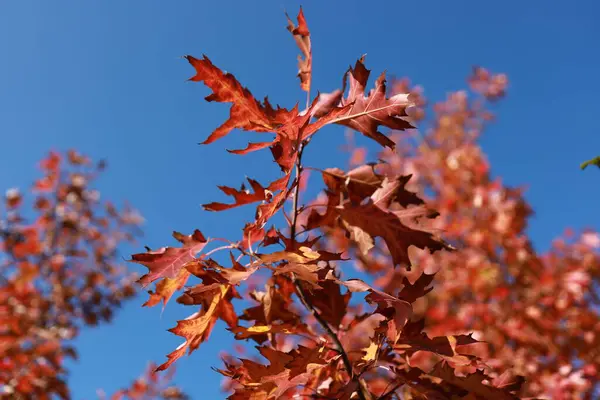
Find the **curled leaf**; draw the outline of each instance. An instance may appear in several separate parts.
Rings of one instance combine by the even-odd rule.
[[[286,15],[288,22],[287,28],[292,34],[302,54],[298,56],[298,76],[300,80],[302,91],[310,92],[312,73],[312,58],[310,34],[303,12],[301,7],[297,17],[298,25],[296,26],[286,13]]]

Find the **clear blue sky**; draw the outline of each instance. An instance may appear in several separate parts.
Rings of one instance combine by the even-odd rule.
[[[211,214],[202,211],[199,204],[222,199],[215,184],[239,185],[245,174],[259,178],[266,175],[259,166],[272,167],[266,156],[237,157],[222,150],[247,143],[247,135],[235,135],[207,147],[197,146],[226,116],[228,107],[202,101],[208,92],[202,85],[184,82],[194,71],[180,56],[207,54],[215,64],[234,74],[260,98],[267,94],[273,102],[287,107],[302,99],[295,76],[297,50],[285,27],[284,9],[295,16],[298,1],[140,1],[60,1],[2,0],[0,6],[0,188],[28,185],[36,174],[35,163],[51,148],[62,150],[73,147],[98,158],[107,157],[110,168],[99,185],[105,198],[131,201],[147,218],[143,243],[155,247],[173,243],[169,233],[174,229],[187,233],[197,227],[212,237],[235,234],[245,213]],[[600,2],[593,0],[572,2],[524,1],[485,2],[477,1],[387,1],[359,1],[308,1],[303,4],[313,37],[315,89],[333,91],[348,65],[367,52],[367,66],[377,73],[384,69],[423,85],[429,99],[441,99],[447,92],[464,87],[464,78],[475,63],[509,75],[509,97],[498,108],[499,120],[487,133],[482,143],[491,160],[494,172],[511,185],[529,184],[527,196],[537,212],[529,228],[538,247],[543,249],[568,226],[600,228],[600,170],[579,171],[579,163],[600,153],[598,120],[600,113]],[[114,324],[83,332],[77,343],[81,360],[70,364],[74,399],[94,399],[97,387],[112,391],[127,384],[152,360],[160,363],[181,339],[165,331],[193,311],[171,302],[162,316],[160,308],[141,309],[142,297],[120,310]],[[219,366],[218,352],[232,344],[220,327],[207,345],[177,363],[177,383],[195,399],[220,399],[220,377],[208,367]],[[341,130],[319,140],[323,147],[312,146],[311,160],[322,166],[344,165],[342,153],[329,150],[344,135]]]

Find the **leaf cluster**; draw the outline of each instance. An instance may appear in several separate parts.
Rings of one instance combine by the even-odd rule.
[[[301,9],[295,24],[288,16],[288,28],[300,49],[299,68],[300,87],[307,95],[306,109],[274,107],[267,98],[260,102],[230,73],[225,73],[205,57],[185,56],[196,72],[190,81],[202,83],[212,91],[205,100],[230,104],[230,116],[201,143],[210,144],[236,130],[258,132],[266,139],[229,152],[240,155],[269,150],[281,173],[276,180],[264,184],[249,178],[250,189],[221,186],[220,190],[232,198],[232,203],[212,202],[203,207],[213,213],[250,205],[256,206],[255,219],[245,222],[238,237],[215,247],[216,241],[197,230],[191,234],[172,233],[179,245],[132,255],[131,261],[148,267],[148,273],[139,280],[143,285],[156,284],[146,305],[166,304],[176,291],[182,291],[176,302],[196,309],[188,318],[181,320],[170,331],[184,340],[156,370],[165,370],[186,353],[191,353],[208,340],[217,320],[224,321],[236,340],[254,342],[262,360],[227,356],[218,372],[226,377],[231,399],[323,398],[338,399],[391,399],[407,388],[414,398],[456,399],[516,399],[522,380],[512,376],[496,379],[486,374],[486,366],[471,348],[485,345],[468,334],[435,336],[425,332],[425,321],[414,312],[420,301],[430,292],[434,274],[422,272],[413,280],[406,279],[391,291],[358,279],[345,279],[347,261],[358,261],[383,249],[390,256],[383,267],[388,271],[411,271],[410,249],[421,249],[429,254],[452,253],[453,247],[440,238],[434,225],[438,214],[416,193],[406,187],[412,183],[411,174],[389,173],[389,165],[362,164],[346,172],[338,169],[321,170],[324,194],[317,203],[301,203],[299,185],[308,167],[301,160],[314,135],[327,125],[340,125],[355,130],[390,151],[396,148],[396,141],[380,131],[381,127],[402,131],[412,128],[418,99],[409,92],[389,94],[384,73],[375,80],[373,88],[368,90],[369,72],[362,57],[344,73],[342,89],[311,97],[312,73],[311,34]],[[430,367],[415,366],[410,359],[423,352],[436,359]],[[333,234],[352,245],[335,252],[331,242]],[[252,305],[242,310],[236,309],[235,299],[247,299]],[[284,215],[288,226],[274,227],[275,215]],[[226,250],[230,256],[222,260],[213,255]],[[361,303],[353,307],[351,298]],[[266,281],[257,282],[266,274]]]

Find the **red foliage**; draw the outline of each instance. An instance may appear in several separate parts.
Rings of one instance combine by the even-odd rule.
[[[101,202],[99,192],[93,188],[93,182],[104,167],[104,163],[93,164],[88,158],[74,151],[69,151],[65,156],[52,152],[40,164],[43,176],[33,184],[34,197],[31,210],[19,190],[11,189],[6,192],[0,230],[1,237],[0,276],[0,397],[14,399],[47,399],[59,397],[66,399],[70,397],[66,380],[68,373],[64,365],[65,357],[76,357],[76,351],[68,342],[77,336],[81,327],[111,320],[114,310],[135,293],[134,284],[135,278],[120,265],[116,249],[121,243],[132,241],[139,230],[141,217],[130,207],[119,210],[109,202]]]
[[[411,173],[414,178],[410,183],[413,190],[430,193],[426,201],[442,214],[436,226],[458,250],[452,253],[440,252],[433,255],[415,251],[410,259],[419,266],[415,271],[393,270],[381,267],[393,256],[385,248],[379,247],[368,255],[361,256],[357,267],[377,277],[376,282],[391,293],[424,271],[436,272],[436,288],[421,301],[416,314],[428,321],[426,331],[433,335],[454,335],[472,331],[489,343],[482,355],[496,381],[505,385],[519,382],[515,375],[523,375],[526,380],[520,395],[557,399],[596,398],[598,387],[600,317],[598,313],[599,298],[597,293],[600,261],[600,234],[587,230],[578,235],[568,234],[554,241],[550,250],[544,253],[536,251],[525,229],[532,211],[521,190],[503,185],[499,179],[492,177],[485,155],[477,143],[485,124],[494,117],[485,107],[486,101],[497,101],[506,91],[507,79],[503,74],[495,75],[477,67],[468,81],[473,94],[462,91],[451,94],[445,102],[434,105],[434,115],[424,123],[421,136],[411,138],[396,134],[399,152],[385,151],[379,154],[381,175],[388,177]],[[336,251],[348,250],[356,246],[333,230],[328,232],[329,246]],[[431,358],[424,354],[412,359],[416,365],[431,365]],[[396,82],[395,90],[401,92],[411,91],[406,80]],[[353,149],[363,154],[366,149]],[[423,119],[425,114],[422,109],[419,113]]]
[[[466,257],[460,230],[446,237],[459,248],[458,253],[438,235],[456,213],[457,193],[452,202],[422,198],[425,174],[408,171],[404,158],[392,151],[399,142],[399,152],[405,151],[402,138],[412,135],[406,131],[398,140],[377,131],[382,126],[398,130],[408,129],[423,116],[420,95],[402,89],[389,96],[382,74],[371,91],[365,93],[369,73],[362,58],[345,74],[343,90],[310,98],[312,55],[308,26],[301,10],[297,26],[289,20],[289,29],[302,52],[299,62],[301,89],[307,92],[307,109],[272,107],[266,98],[261,104],[231,73],[224,73],[206,58],[186,57],[197,73],[190,80],[204,83],[212,92],[205,100],[232,103],[229,118],[203,142],[211,143],[236,129],[270,134],[270,139],[232,152],[240,155],[269,148],[282,176],[266,186],[249,179],[253,191],[220,187],[235,203],[209,203],[204,208],[213,212],[258,202],[254,220],[245,222],[239,238],[205,252],[214,242],[209,240],[196,247],[165,249],[134,255],[134,262],[161,259],[170,249],[178,261],[165,260],[170,275],[158,281],[147,305],[164,303],[190,279],[200,278],[186,287],[176,302],[199,307],[187,318],[178,322],[171,331],[185,340],[158,369],[163,370],[207,341],[218,318],[227,323],[236,340],[255,341],[262,359],[224,357],[224,367],[217,370],[226,377],[225,389],[231,392],[230,399],[319,398],[338,399],[390,399],[404,392],[405,398],[451,399],[518,399],[523,379],[510,372],[498,376],[497,370],[510,367],[520,373],[527,372],[506,363],[488,366],[481,357],[502,353],[503,348],[492,350],[479,341],[481,329],[493,336],[494,313],[472,306],[468,315],[476,326],[477,336],[466,333],[465,320],[449,326],[457,317],[448,303],[442,316],[439,308],[426,308],[440,317],[426,326],[424,302],[430,299],[450,299],[456,286],[463,296],[477,296],[478,285],[490,285],[487,281],[446,274],[471,272],[470,264],[439,273],[443,286],[432,291],[435,272],[409,251],[421,248],[430,260],[454,260],[472,264],[481,258]],[[306,172],[301,158],[313,135],[326,125],[349,126],[386,148],[382,154],[391,162],[362,165],[347,172],[336,169],[321,170],[326,192],[315,202],[301,205],[298,186]],[[461,134],[454,117],[474,132],[487,115],[482,111],[475,116],[458,94],[453,102],[438,108],[438,124],[449,130],[440,140],[474,169],[452,170],[445,166],[431,164],[432,179],[456,175],[453,186],[445,185],[444,190],[460,193],[462,182],[487,173],[487,165],[477,158],[477,147],[471,142],[466,150],[459,148]],[[468,212],[503,213],[497,219],[485,221],[485,229],[496,228],[499,232],[476,243],[479,251],[493,250],[500,233],[519,226],[515,217],[528,212],[519,201],[506,202],[500,210],[496,208],[504,197],[498,197],[487,208],[468,206]],[[507,80],[478,69],[471,83],[491,98],[501,97]],[[352,261],[367,271],[384,275],[374,283],[341,277],[351,272]],[[266,228],[280,212],[285,216],[290,229]],[[241,297],[253,304],[236,312],[232,300]],[[229,250],[230,257],[217,260],[210,257],[222,250]],[[502,327],[525,333],[523,320],[517,327],[506,323]],[[263,290],[259,288],[260,272],[267,272]],[[163,269],[148,263],[150,274]],[[515,190],[503,194],[512,198],[519,195]],[[446,160],[431,155],[428,162]],[[364,152],[353,160],[364,160]],[[502,295],[503,291],[493,291],[493,296]],[[479,279],[479,269],[471,274]],[[350,92],[344,94],[347,80]]]
[[[189,398],[175,386],[169,386],[169,382],[174,374],[170,373],[162,377],[154,373],[155,365],[150,365],[144,376],[137,378],[128,388],[119,390],[108,398],[103,392],[99,393],[100,400],[145,400],[149,399],[156,400],[186,400]]]

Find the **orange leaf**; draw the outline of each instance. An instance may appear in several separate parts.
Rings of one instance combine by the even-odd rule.
[[[202,144],[208,144],[227,135],[235,128],[251,131],[262,132],[271,132],[278,123],[278,119],[287,114],[287,110],[281,109],[274,110],[268,104],[262,105],[256,100],[248,89],[243,87],[232,74],[223,72],[217,67],[205,56],[201,60],[189,55],[185,57],[196,70],[196,75],[189,79],[193,82],[202,82],[214,92],[205,98],[208,101],[227,102],[232,103],[229,119],[214,131]]]
[[[287,28],[292,34],[302,54],[298,58],[298,76],[300,79],[302,91],[310,92],[312,72],[312,58],[310,34],[301,6],[297,18],[298,22],[298,26],[296,26],[286,13],[286,15],[288,22]]]
[[[203,208],[208,211],[221,211],[253,203],[259,201],[267,200],[272,197],[272,193],[263,187],[260,183],[253,179],[247,178],[254,193],[252,193],[242,185],[241,189],[237,190],[226,186],[218,186],[225,194],[233,197],[235,201],[233,204],[227,204],[215,202],[203,205]]]
[[[371,72],[364,67],[364,57],[357,61],[354,68],[350,68],[343,81],[343,89],[322,96],[314,112],[316,117],[321,117],[325,115],[337,106],[342,107],[349,106],[346,113],[328,123],[337,123],[352,128],[373,139],[383,146],[394,148],[396,143],[385,135],[377,131],[378,126],[383,126],[397,130],[403,130],[413,128],[407,117],[406,108],[412,104],[408,94],[400,93],[386,99],[385,73],[382,73],[375,83],[375,88],[365,95],[366,85]],[[348,78],[350,84],[348,97],[344,99],[343,96]]]
[[[170,278],[166,277],[156,284],[155,292],[150,292],[150,298],[141,306],[152,307],[162,301],[163,303],[163,309],[176,290],[181,290],[189,278],[190,274],[187,269],[180,269],[175,278]]]
[[[168,331],[185,338],[185,342],[174,351],[168,355],[168,360],[156,369],[158,371],[167,369],[172,363],[185,354],[185,350],[189,349],[189,353],[196,349],[202,342],[206,340],[214,322],[213,318],[218,305],[228,291],[229,286],[221,285],[220,290],[212,292],[212,298],[207,308],[202,312],[196,313],[184,320],[178,321],[176,326]]]
[[[420,230],[402,216],[412,217],[416,215],[413,209],[393,213],[382,210],[374,203],[358,205],[346,204],[337,208],[336,210],[348,226],[348,230],[352,233],[356,242],[366,250],[373,246],[371,237],[382,237],[391,253],[394,265],[404,264],[410,269],[411,262],[408,256],[408,248],[412,245],[422,249],[428,248],[432,251],[451,248],[440,240],[436,239],[431,233]],[[421,215],[427,215],[427,211],[423,207]]]
[[[199,230],[195,230],[192,235],[183,235],[177,232],[173,233],[174,238],[181,242],[185,246],[181,247],[164,247],[155,251],[149,251],[145,253],[140,253],[132,255],[130,262],[141,264],[149,269],[149,273],[141,277],[138,281],[144,286],[160,278],[165,277],[174,278],[182,267],[189,262],[195,260],[195,255],[203,249],[208,242]]]

